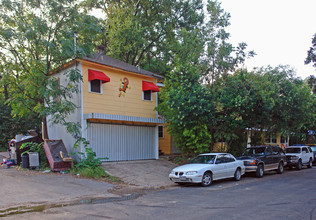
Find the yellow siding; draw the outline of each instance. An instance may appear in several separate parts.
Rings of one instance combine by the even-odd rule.
[[[265,142],[265,144],[268,144],[274,146],[279,146],[283,148],[283,149],[288,146],[288,143],[281,143],[281,133],[277,133],[276,135],[277,143]]]
[[[171,136],[167,131],[167,129],[164,125],[164,136],[163,138],[159,138],[159,150],[164,154],[172,154],[172,141]]]
[[[155,112],[154,109],[156,106],[156,93],[152,93],[152,101],[142,101],[142,82],[143,80],[152,82],[156,85],[156,79],[149,77],[111,68],[106,66],[96,64],[88,63],[83,63],[82,67],[83,75],[83,113],[98,113],[118,115],[152,118],[157,118],[156,110]],[[103,84],[103,94],[90,93],[89,90],[88,73],[88,69],[92,69],[96,70],[101,71],[109,77],[111,81]],[[119,97],[120,92],[119,89],[121,85],[121,81],[125,77],[127,77],[129,81],[129,87],[126,91],[125,97],[123,94]]]

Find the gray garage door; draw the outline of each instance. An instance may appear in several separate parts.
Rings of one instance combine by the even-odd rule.
[[[156,152],[155,145],[155,140],[157,135],[155,131],[155,127],[121,125],[109,124],[89,123],[87,133],[90,144],[89,146],[92,147],[98,158],[109,157],[108,161],[134,160],[151,159],[155,159]]]

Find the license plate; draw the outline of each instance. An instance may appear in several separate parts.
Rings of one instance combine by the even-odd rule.
[[[185,176],[181,176],[178,178],[182,181],[185,181],[186,179],[186,177]]]

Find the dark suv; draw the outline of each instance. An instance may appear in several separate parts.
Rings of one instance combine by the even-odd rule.
[[[286,158],[285,153],[282,148],[281,148],[277,146],[254,146],[256,147],[251,147],[246,149],[243,155],[237,158],[238,159],[243,161],[246,169],[246,172],[255,172],[257,177],[262,177],[264,173],[264,171],[276,170],[279,174],[283,173],[284,169],[284,166],[286,166],[287,162]]]

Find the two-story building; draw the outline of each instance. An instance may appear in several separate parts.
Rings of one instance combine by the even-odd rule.
[[[98,158],[110,158],[106,161],[136,160],[149,159],[158,159],[159,154],[158,125],[165,122],[158,118],[158,113],[154,110],[158,102],[158,96],[159,88],[156,83],[163,78],[161,76],[99,53],[92,55],[92,56],[74,60],[66,64],[62,70],[52,76],[58,78],[61,85],[66,85],[68,80],[64,73],[72,68],[77,68],[80,72],[82,76],[82,80],[79,85],[79,93],[73,94],[72,101],[77,107],[74,113],[68,117],[69,121],[77,123],[81,126],[81,136],[85,138],[93,150]],[[72,151],[75,140],[66,130],[64,126],[49,123],[48,130],[49,139],[62,139],[65,144],[68,151]],[[84,152],[84,148],[79,150]]]

